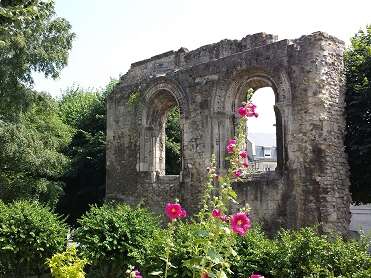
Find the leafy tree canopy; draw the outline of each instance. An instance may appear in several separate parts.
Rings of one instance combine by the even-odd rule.
[[[50,96],[32,91],[33,77],[32,72],[41,72],[47,77],[56,78],[61,70],[67,63],[68,53],[71,48],[74,35],[71,31],[71,26],[65,19],[56,17],[54,9],[54,0],[0,0],[0,164],[0,198],[6,201],[17,199],[33,199],[45,202],[51,205],[55,205],[62,190],[61,177],[69,165],[69,159],[60,151],[70,142],[72,129],[62,122],[59,116],[58,104]]]
[[[353,201],[365,203],[371,203],[371,188],[370,184],[371,178],[371,24],[363,30],[360,30],[351,40],[351,46],[345,53],[346,78],[347,82],[346,94],[347,126],[346,147],[349,159],[351,174],[351,190]]]
[[[58,106],[55,100],[49,96],[38,93],[33,93],[33,101],[28,111],[21,114],[19,121],[14,123],[10,122],[0,121],[0,198],[8,202],[18,199],[34,199],[48,204],[53,206],[57,203],[59,195],[62,193],[62,188],[61,177],[69,166],[69,159],[60,151],[67,145],[71,138],[71,128],[62,122],[59,116]]]
[[[67,63],[68,53],[71,48],[74,35],[71,31],[71,26],[65,19],[56,17],[54,9],[55,3],[51,0],[0,0],[0,65],[0,112],[5,119],[13,116],[9,111],[10,107],[19,112],[19,106],[24,107],[30,102],[26,97],[31,95],[25,95],[23,91],[33,84],[32,71],[44,73],[46,77],[56,78],[61,70]]]
[[[71,166],[69,170],[65,172],[63,179],[65,183],[65,193],[58,206],[59,211],[70,216],[69,220],[71,224],[88,209],[91,204],[102,202],[105,194],[105,161],[106,121],[106,97],[112,90],[118,80],[112,79],[104,90],[91,92],[77,88],[69,89],[63,96],[60,102],[60,115],[64,122],[72,127],[74,131],[71,143],[65,149],[64,153],[71,159]]]

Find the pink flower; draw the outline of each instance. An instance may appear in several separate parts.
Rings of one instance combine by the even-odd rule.
[[[227,145],[226,149],[229,154],[233,153],[234,151],[234,149],[237,143],[236,139],[230,139],[227,144]]]
[[[209,278],[209,276],[207,272],[203,272],[200,277],[201,278]]]
[[[247,151],[240,151],[239,154],[241,158],[246,158],[247,156]]]
[[[131,275],[133,274],[136,275],[132,277],[139,278],[143,278],[141,274],[138,270],[134,270]]]
[[[252,278],[263,278],[265,277],[259,274],[253,274],[249,277]]]
[[[237,178],[240,177],[241,177],[242,173],[240,169],[236,169],[238,170],[233,171],[233,176]]]
[[[220,216],[220,220],[224,221],[222,222],[227,222],[229,220],[229,216],[225,215],[221,215],[223,216]]]
[[[241,117],[245,117],[247,112],[247,111],[246,107],[243,106],[239,108],[238,111],[238,112]]]
[[[228,145],[236,145],[237,144],[237,140],[233,138],[234,139],[230,139],[227,144]]]
[[[241,107],[240,107],[238,112],[241,117],[254,117],[252,116],[258,117],[258,113],[256,111],[256,105],[255,105],[252,103],[248,103]]]
[[[243,167],[248,168],[249,164],[247,159],[244,159],[243,164],[242,162]]]
[[[165,212],[166,214],[169,218],[172,221],[178,218],[182,218],[186,216],[186,211],[183,209],[182,208],[180,204],[176,203],[167,203],[165,207]]]
[[[234,148],[236,146],[233,144],[228,144],[226,148],[228,154],[230,154],[234,152]]]
[[[232,215],[230,222],[231,229],[237,234],[244,236],[251,226],[251,222],[248,216],[245,212],[239,212]]]
[[[213,209],[212,214],[213,217],[216,218],[220,219],[221,221],[226,222],[229,220],[229,217],[225,215],[223,215],[221,211],[218,209]]]
[[[221,211],[218,209],[213,209],[212,214],[213,217],[216,218],[220,218],[222,215]]]

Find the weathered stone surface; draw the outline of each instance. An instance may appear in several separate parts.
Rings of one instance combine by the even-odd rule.
[[[350,205],[348,166],[344,149],[344,92],[343,57],[344,43],[324,33],[318,32],[293,40],[279,40],[274,36],[262,33],[252,35],[239,40],[225,40],[190,51],[184,48],[167,52],[133,64],[108,99],[107,108],[107,199],[118,199],[131,203],[143,202],[156,211],[161,211],[166,202],[179,198],[190,212],[197,211],[202,191],[202,185],[211,156],[215,154],[218,168],[222,173],[225,169],[225,144],[234,133],[236,122],[234,111],[243,98],[248,88],[272,87],[276,95],[277,141],[278,167],[273,175],[252,176],[249,181],[235,185],[241,201],[249,203],[253,210],[253,217],[262,222],[270,230],[275,230],[279,227],[295,228],[307,225],[320,224],[320,229],[325,232],[333,230],[345,233],[350,222],[349,203]],[[173,105],[179,105],[181,111],[182,143],[182,173],[178,176],[164,176],[165,158],[164,150],[166,113]],[[133,92],[140,92],[137,103],[128,102]]]

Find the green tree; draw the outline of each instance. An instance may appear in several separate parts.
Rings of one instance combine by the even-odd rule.
[[[62,122],[59,116],[58,106],[55,100],[48,95],[32,92],[32,97],[33,101],[30,105],[29,109],[21,114],[17,122],[10,122],[0,121],[0,198],[7,202],[18,199],[34,199],[48,204],[54,207],[62,191],[63,183],[60,181],[63,174],[69,166],[69,159],[60,152],[67,144],[70,140],[71,130],[67,125]]]
[[[64,175],[64,180],[66,184],[65,193],[59,204],[59,211],[70,216],[69,221],[72,223],[86,211],[88,210],[89,205],[102,202],[105,195],[105,161],[106,119],[106,97],[112,90],[117,81],[113,79],[102,92],[90,92],[77,88],[68,90],[64,95],[60,103],[60,109],[61,117],[65,123],[73,128],[73,136],[71,142],[66,148],[64,152],[72,161],[71,168]]]
[[[70,128],[62,122],[59,117],[57,103],[49,96],[32,91],[33,80],[32,73],[37,72],[43,73],[47,77],[57,78],[60,70],[67,64],[68,53],[71,48],[74,35],[71,31],[71,26],[65,19],[56,17],[54,10],[54,1],[30,0],[0,0],[0,149],[0,197],[6,201],[17,199],[34,199],[54,205],[62,191],[62,183],[60,178],[69,164],[69,159],[60,152],[70,139]]]
[[[25,90],[31,87],[33,83],[32,72],[41,72],[47,77],[57,78],[61,69],[67,64],[68,53],[71,48],[74,35],[71,31],[71,26],[66,20],[55,16],[54,5],[54,1],[30,0],[0,0],[0,7],[0,115],[2,119],[11,119],[18,115],[33,100],[28,98],[30,94],[25,94]]]
[[[349,159],[351,174],[351,190],[353,201],[367,203],[371,203],[371,189],[370,185],[371,177],[371,24],[364,30],[360,30],[351,40],[351,46],[345,53],[346,78],[347,82],[346,93],[346,107],[347,125],[346,148]]]

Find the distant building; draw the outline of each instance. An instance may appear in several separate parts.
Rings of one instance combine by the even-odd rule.
[[[251,167],[260,172],[269,171],[274,171],[277,166],[277,148],[275,145],[275,134],[252,134],[250,137],[250,134],[246,140],[247,149],[249,156],[249,160]]]

